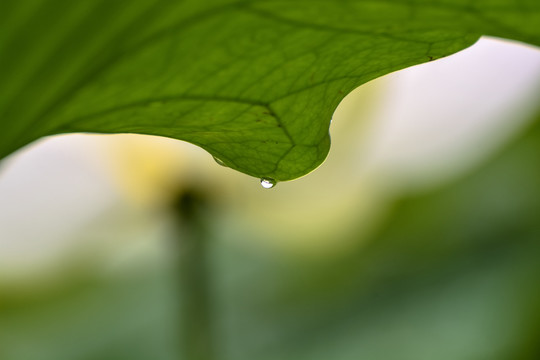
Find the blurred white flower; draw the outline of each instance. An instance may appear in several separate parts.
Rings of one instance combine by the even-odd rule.
[[[370,231],[384,212],[386,201],[400,191],[441,182],[473,165],[522,129],[531,107],[540,76],[540,52],[532,47],[484,38],[476,45],[448,58],[407,69],[366,84],[349,95],[335,113],[331,130],[333,144],[328,159],[319,169],[299,180],[279,184],[271,190],[262,189],[257,180],[217,165],[207,153],[191,145],[170,139],[133,135],[96,136],[84,135],[57,136],[39,141],[13,155],[4,162],[0,174],[0,279],[40,274],[65,262],[76,254],[126,253],[129,247],[139,249],[139,254],[155,247],[169,220],[163,211],[171,196],[184,186],[195,184],[206,189],[221,207],[225,221],[261,235],[257,238],[237,239],[308,254],[323,254],[347,249],[347,243],[340,243],[341,235],[354,226]]]

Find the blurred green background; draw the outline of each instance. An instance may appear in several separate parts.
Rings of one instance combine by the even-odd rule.
[[[334,147],[326,164],[305,178],[264,191],[254,180],[215,165],[207,154],[163,139],[134,137],[69,138],[52,152],[64,158],[57,177],[46,177],[55,163],[37,147],[10,159],[0,173],[0,225],[0,360],[180,359],[215,360],[280,359],[400,359],[540,359],[540,118],[537,106],[539,63],[537,49],[522,50],[533,58],[529,73],[517,74],[506,58],[491,70],[500,76],[493,83],[470,75],[487,66],[482,58],[460,76],[481,83],[481,88],[452,81],[470,60],[467,54],[423,66],[428,75],[399,73],[410,80],[384,79],[361,88],[340,106],[332,128]],[[438,101],[447,101],[454,111],[440,125],[432,115],[404,114],[397,104],[410,93],[404,83],[425,87],[422,76],[436,82],[434,73],[445,73],[448,87],[455,86],[463,97],[453,101],[443,82],[439,87],[440,99],[425,99],[434,89],[412,94],[423,112],[428,107],[445,118]],[[398,113],[396,121],[420,127],[415,136],[402,128],[378,128],[393,106]],[[437,148],[445,139],[445,126],[452,130],[465,125],[463,132],[454,134],[452,147]],[[521,77],[529,82],[513,84],[524,91],[504,89],[504,81]],[[392,131],[397,131],[400,142],[377,148]],[[87,152],[65,151],[71,143],[86,144]],[[31,170],[16,170],[25,157],[33,157]],[[497,100],[498,91],[506,91],[507,102]],[[512,53],[513,46],[505,43],[502,51]],[[526,64],[525,54],[515,55]],[[468,85],[476,95],[463,91]],[[484,48],[484,57],[494,56]],[[65,164],[74,164],[70,173]],[[411,124],[403,117],[415,118]]]

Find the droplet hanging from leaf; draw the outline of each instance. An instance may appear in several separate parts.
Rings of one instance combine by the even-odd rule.
[[[214,156],[213,158],[215,162],[219,165],[224,167],[228,167],[223,160],[220,159]]]
[[[262,187],[266,189],[268,189],[272,188],[276,185],[276,181],[274,179],[268,178],[261,178],[260,182]]]

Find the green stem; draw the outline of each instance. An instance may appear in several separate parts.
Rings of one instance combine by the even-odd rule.
[[[207,247],[209,240],[209,232],[207,220],[209,216],[206,202],[204,197],[193,191],[187,191],[180,196],[176,208],[179,219],[180,228],[178,233],[180,250],[179,262],[180,318],[180,349],[181,359],[188,360],[216,360],[215,354],[211,310],[211,297],[209,291],[209,272],[207,260]]]

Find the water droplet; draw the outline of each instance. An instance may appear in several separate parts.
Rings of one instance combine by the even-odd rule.
[[[227,167],[227,166],[224,162],[224,161],[214,156],[213,158],[216,163],[221,166]]]
[[[276,185],[276,181],[274,179],[268,178],[261,178],[260,182],[262,187],[266,189],[268,189],[272,188]]]

